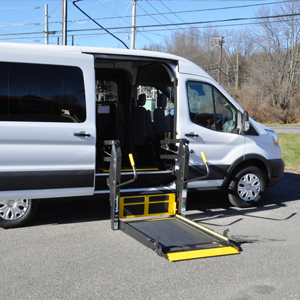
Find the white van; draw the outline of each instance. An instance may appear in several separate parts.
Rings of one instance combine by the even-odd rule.
[[[267,186],[275,185],[281,178],[284,168],[278,139],[275,132],[250,118],[248,123],[247,114],[214,79],[198,66],[183,58],[168,54],[135,50],[112,49],[0,43],[0,50],[0,191],[0,227],[11,227],[23,225],[31,218],[36,206],[35,199],[89,195],[109,192],[107,182],[109,163],[105,158],[109,150],[103,141],[119,139],[123,155],[122,168],[122,181],[132,176],[127,153],[133,153],[138,171],[138,180],[121,192],[140,193],[171,190],[175,187],[171,162],[160,159],[160,140],[165,138],[188,139],[190,155],[189,180],[205,174],[205,168],[200,153],[205,152],[211,171],[208,179],[189,183],[188,189],[224,189],[233,205],[245,207],[259,202]]]

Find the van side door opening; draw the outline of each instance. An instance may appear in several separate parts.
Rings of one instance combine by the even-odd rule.
[[[130,171],[130,164],[128,158],[128,153],[133,153],[138,171],[158,172],[171,169],[168,163],[160,161],[159,156],[161,151],[160,146],[160,141],[166,137],[171,138],[175,137],[174,132],[174,99],[175,90],[174,76],[170,66],[165,63],[139,60],[135,60],[129,61],[124,58],[120,60],[113,60],[99,58],[97,57],[95,61],[96,103],[96,128],[97,132],[96,165],[96,172],[98,176],[107,173],[109,168],[109,162],[103,160],[111,150],[104,148],[104,140],[119,140],[122,149],[123,157],[122,165],[123,167],[123,172]],[[170,183],[172,179],[166,181]],[[96,189],[100,188],[99,184]]]

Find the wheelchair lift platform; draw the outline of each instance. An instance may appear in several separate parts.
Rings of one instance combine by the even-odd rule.
[[[187,143],[183,140],[166,140],[161,141],[162,147],[167,150],[172,148],[172,154],[161,155],[162,158],[174,160],[174,174],[176,178],[176,191],[173,193],[159,193],[146,195],[144,194],[124,196],[120,197],[120,187],[128,183],[120,183],[121,171],[121,150],[118,141],[107,141],[107,144],[111,145],[110,172],[108,180],[110,191],[111,215],[111,228],[114,230],[121,230],[141,243],[154,251],[159,255],[166,258],[171,261],[176,261],[208,257],[234,254],[238,254],[239,250],[228,238],[185,217],[188,175],[188,160],[189,152]],[[129,183],[136,179],[136,173],[135,164],[132,156],[130,154],[130,159],[133,170],[134,177]],[[203,153],[203,159],[209,174],[209,169],[205,157]]]

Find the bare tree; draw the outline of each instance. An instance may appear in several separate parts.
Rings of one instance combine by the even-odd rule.
[[[300,9],[300,3],[296,1],[275,5],[272,10],[263,8],[258,11],[257,16],[266,18],[258,20],[256,25],[243,31],[233,30],[222,32],[212,28],[199,30],[195,28],[173,32],[171,36],[163,40],[160,45],[150,45],[147,49],[161,51],[162,48],[167,52],[179,55],[191,60],[200,66],[217,79],[218,73],[219,47],[214,37],[229,37],[223,44],[223,53],[221,66],[222,78],[221,84],[233,95],[254,118],[264,122],[289,122],[300,121],[300,79],[299,75],[300,47],[300,22],[298,16]]]
[[[299,91],[299,75],[297,70],[299,62],[299,52],[300,24],[297,17],[292,16],[300,11],[300,4],[296,2],[292,2],[276,6],[271,14],[270,10],[261,9],[258,14],[264,17],[272,15],[280,16],[275,19],[270,18],[258,23],[258,30],[253,30],[252,35],[257,45],[261,57],[259,65],[255,64],[259,68],[259,72],[252,71],[252,77],[256,72],[259,76],[264,75],[263,80],[258,81],[265,94],[265,101],[272,105],[274,110],[278,112],[283,122],[289,122],[294,121],[295,117],[290,105],[295,101],[294,98]]]

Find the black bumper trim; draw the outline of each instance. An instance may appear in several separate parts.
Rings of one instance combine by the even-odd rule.
[[[285,168],[284,161],[281,159],[271,159],[273,160],[269,160],[271,167],[273,171],[273,172],[272,176],[270,176],[268,184],[268,186],[272,186],[276,184],[282,178],[284,171],[284,166]]]

